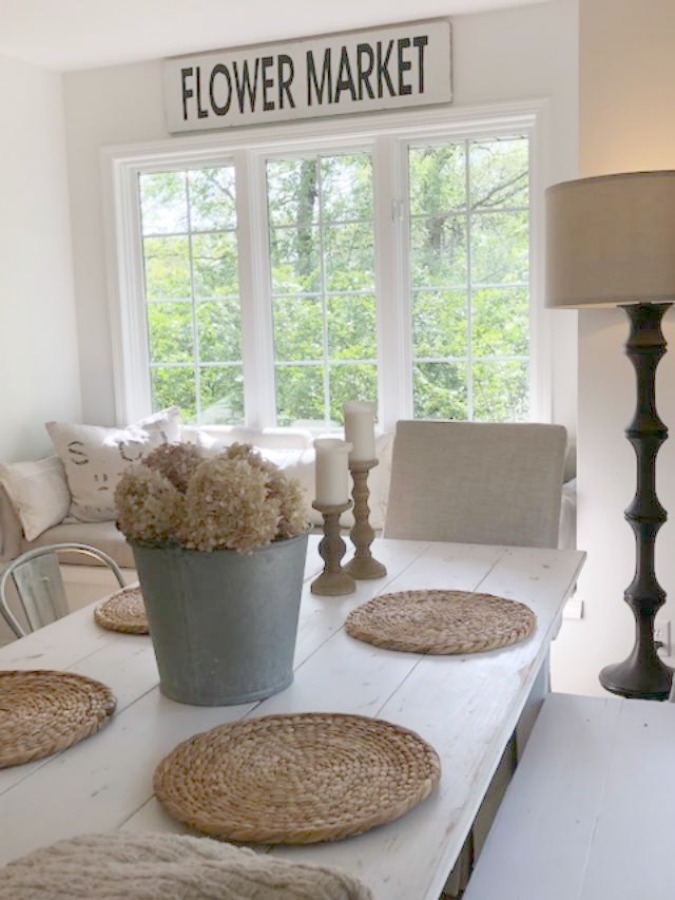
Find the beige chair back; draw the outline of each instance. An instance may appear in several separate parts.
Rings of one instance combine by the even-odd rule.
[[[398,421],[394,440],[391,478],[384,530],[384,537],[394,538],[541,547],[557,547],[567,430],[559,425],[522,423],[487,423],[440,421]]]

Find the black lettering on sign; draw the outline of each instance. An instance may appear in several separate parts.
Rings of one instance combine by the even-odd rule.
[[[370,99],[374,99],[375,95],[371,83],[370,79],[375,63],[375,55],[372,46],[367,43],[361,43],[357,45],[357,65],[358,99],[363,99],[364,93],[364,87]],[[364,65],[364,57],[367,57],[367,61]]]
[[[335,92],[335,103],[339,102],[341,92],[345,90],[349,90],[352,100],[356,100],[356,89],[354,85],[349,58],[348,48],[344,45],[342,48]]]
[[[268,91],[270,91],[274,86],[274,79],[269,77],[268,76],[268,69],[271,68],[274,62],[274,57],[270,56],[262,57],[262,74],[263,96],[263,110],[266,111],[273,110],[275,106],[274,102],[269,99]]]
[[[194,96],[194,91],[187,86],[187,79],[192,76],[194,69],[191,67],[181,69],[181,89],[182,93],[183,115],[184,122],[188,120],[187,100]]]
[[[209,90],[210,104],[213,111],[216,115],[221,116],[226,115],[231,105],[232,91],[232,85],[229,71],[224,64],[218,64],[213,67],[210,78]],[[216,80],[219,75],[225,80],[224,96],[225,98],[223,103],[219,103],[216,95],[221,92],[217,89]]]
[[[317,79],[317,74],[315,66],[313,51],[309,50],[306,55],[307,65],[307,101],[309,106],[313,105],[312,87],[316,96],[316,102],[321,105],[324,101],[324,90],[326,91],[328,104],[333,102],[331,87],[331,53],[330,48],[327,48],[324,53],[320,85]]]
[[[235,86],[238,102],[238,108],[240,113],[244,113],[245,109],[245,102],[248,98],[250,112],[254,112],[256,100],[260,63],[260,58],[256,57],[254,65],[254,72],[252,82],[250,73],[248,60],[244,60],[240,73],[239,67],[236,61],[233,63],[233,67]]]
[[[289,104],[291,108],[295,108],[295,102],[290,91],[290,86],[294,77],[294,66],[292,58],[286,54],[280,54],[278,58],[278,77],[279,108],[284,109],[284,94],[286,95]],[[287,74],[283,73],[286,66]]]
[[[198,65],[196,68],[196,77],[197,99],[198,118],[204,118],[208,117],[208,111],[202,107],[201,86],[201,69]]]
[[[379,99],[383,97],[383,82],[385,82],[389,91],[389,96],[395,96],[395,90],[388,69],[389,64],[394,42],[392,38],[387,44],[386,52],[383,57],[382,50],[382,41],[377,41],[377,73],[378,95]]]
[[[418,70],[419,74],[418,87],[418,92],[423,95],[424,91],[424,49],[428,44],[428,36],[424,35],[415,37],[412,42],[414,46],[418,49]]]
[[[403,38],[398,40],[397,44],[398,56],[398,90],[399,96],[412,94],[412,87],[404,81],[404,73],[408,71],[412,68],[412,64],[410,60],[404,59],[404,50],[410,46],[411,42],[409,38]]]

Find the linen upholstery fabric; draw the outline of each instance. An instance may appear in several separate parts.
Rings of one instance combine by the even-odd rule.
[[[63,464],[58,456],[54,455],[41,459],[0,465],[0,481],[13,505],[22,528],[23,534],[28,541],[32,541],[47,529],[63,520],[67,514],[71,500]]]
[[[113,832],[79,836],[61,841],[11,862],[0,871],[0,900],[215,900],[373,900],[372,892],[361,882],[340,869],[308,864],[295,864],[207,838],[167,834]]]
[[[520,423],[486,423],[439,421],[399,421],[397,425],[393,450],[391,482],[384,531],[384,537],[395,538],[544,547],[557,547],[566,443],[566,429],[560,425]]]
[[[159,445],[180,440],[179,407],[171,407],[125,428],[115,428],[48,421],[46,427],[56,451],[63,463],[72,500],[69,513],[82,522],[97,522],[115,519],[114,491],[124,469],[142,458]]]
[[[125,537],[113,521],[86,523],[71,519],[49,529],[32,542],[22,541],[20,552],[56,543],[74,542],[87,544],[105,552],[123,569],[136,569],[132,550]],[[101,565],[98,561],[80,554],[71,554],[64,552],[59,556],[63,565],[96,566]]]

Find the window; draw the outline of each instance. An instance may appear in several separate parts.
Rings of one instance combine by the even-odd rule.
[[[121,405],[129,419],[172,404],[180,404],[185,421],[214,425],[301,426],[324,430],[340,426],[342,403],[358,397],[377,401],[383,428],[407,417],[516,421],[544,417],[534,382],[543,370],[531,271],[535,114],[503,117],[487,123],[447,122],[447,113],[372,117],[379,126],[343,133],[334,123],[263,131],[180,140],[168,149],[152,148],[145,157],[112,153],[120,295],[117,343]]]
[[[273,160],[266,162],[269,244],[274,350],[276,425],[294,425],[297,421],[339,423],[343,404],[357,396],[377,399],[377,363],[374,216],[372,160],[368,152],[295,159]]]
[[[528,139],[508,137],[409,148],[410,248],[414,417],[518,421],[528,418],[529,308],[528,256],[529,186]]]

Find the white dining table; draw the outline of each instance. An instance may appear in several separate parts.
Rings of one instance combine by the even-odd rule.
[[[186,829],[168,816],[152,794],[153,769],[181,741],[218,725],[247,717],[296,712],[336,712],[376,717],[413,730],[436,749],[443,767],[440,783],[427,799],[398,819],[357,836],[333,843],[260,848],[286,860],[343,867],[368,885],[377,900],[437,900],[464,841],[501,756],[548,658],[549,646],[559,627],[563,605],[573,590],[586,554],[577,551],[376,539],[371,551],[388,569],[385,578],[357,582],[356,592],[335,598],[311,594],[310,583],[323,566],[313,535],[308,549],[292,686],[263,701],[228,707],[197,707],[174,702],[161,695],[150,637],[105,631],[94,622],[94,603],[0,650],[0,669],[62,669],[94,678],[110,686],[118,701],[113,719],[99,733],[47,759],[0,770],[0,865],[64,837],[113,830],[186,833]],[[379,593],[438,587],[488,593],[524,602],[536,613],[536,630],[526,639],[504,649],[466,655],[436,656],[385,650],[349,637],[343,627],[347,613]]]

